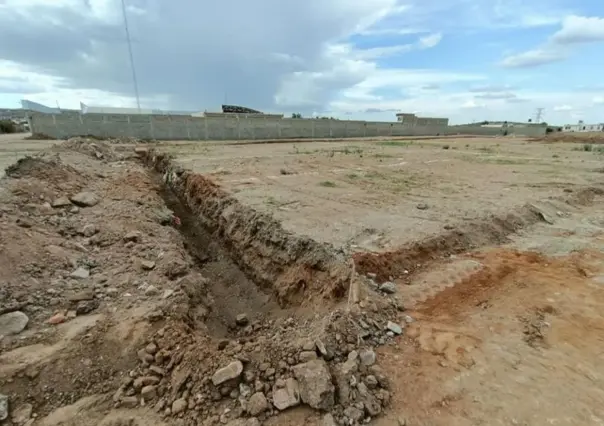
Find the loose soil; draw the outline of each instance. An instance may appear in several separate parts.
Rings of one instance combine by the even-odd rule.
[[[361,152],[348,153],[336,142],[318,146],[334,155],[292,153],[299,161],[284,165],[277,178],[262,176],[263,162],[280,163],[291,144],[264,145],[205,148],[238,155],[223,162],[224,170],[186,170],[179,144],[145,147],[136,141],[71,140],[13,162],[0,184],[0,314],[23,311],[29,319],[22,331],[0,337],[0,395],[9,398],[6,425],[260,425],[338,424],[417,425],[586,425],[604,422],[601,355],[603,351],[604,222],[600,174],[593,170],[596,154],[574,151],[563,145],[529,144],[514,139],[470,139],[467,143],[497,151],[460,152],[465,140],[435,141],[413,147],[365,142]],[[344,231],[336,239],[330,207],[338,204],[357,214],[357,207],[378,217],[395,199],[391,172],[378,184],[372,176],[356,191],[336,178],[354,169],[365,176],[378,168],[376,153],[397,155],[398,150],[410,150],[397,162],[425,158],[416,171],[421,184],[433,159],[456,164],[452,169],[431,169],[431,184],[396,193],[409,204],[407,216],[431,217],[438,227],[427,226],[403,239],[386,233],[397,228],[390,220],[351,239]],[[542,181],[537,190],[528,186],[512,208],[505,197],[493,197],[501,182],[473,182],[469,192],[493,185],[474,206],[500,201],[502,205],[457,222],[438,217],[452,204],[438,204],[439,180],[458,174],[460,183],[475,173],[501,178],[503,183]],[[316,210],[292,208],[297,203],[257,206],[253,189],[235,182],[237,174],[256,176],[255,184],[297,178],[303,204],[326,190]],[[230,379],[217,383],[217,370],[239,362],[243,369]],[[337,186],[308,186],[302,167],[315,169],[318,182],[332,181]],[[306,214],[323,216],[323,224],[311,232],[296,232],[307,229]],[[566,177],[550,152],[569,154]],[[92,195],[87,206],[68,199],[81,191]],[[384,204],[367,198],[371,191],[387,196]],[[291,397],[289,409],[276,408],[284,394]],[[459,162],[469,162],[476,170],[463,171]],[[517,156],[528,162],[524,165],[508,163]],[[255,188],[264,191],[275,188],[273,183]],[[288,394],[292,382],[301,388]],[[245,150],[259,150],[249,159]]]

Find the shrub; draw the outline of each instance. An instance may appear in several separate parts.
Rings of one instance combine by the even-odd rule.
[[[17,133],[17,127],[12,121],[8,120],[0,120],[0,133]]]

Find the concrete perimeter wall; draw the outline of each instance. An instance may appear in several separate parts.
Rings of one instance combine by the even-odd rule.
[[[399,123],[312,119],[239,118],[223,117],[207,117],[107,114],[81,114],[77,113],[45,114],[34,113],[30,115],[31,133],[47,135],[59,139],[63,139],[76,136],[90,135],[103,138],[108,137],[132,137],[142,139],[171,140],[240,140],[306,138],[343,138],[389,136],[421,136],[454,135],[459,134],[493,136],[502,135],[502,129],[476,126],[412,126]],[[509,128],[507,133],[521,136],[539,136],[545,134],[545,126]]]

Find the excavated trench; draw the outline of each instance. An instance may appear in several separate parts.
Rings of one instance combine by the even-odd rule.
[[[350,280],[351,269],[344,253],[327,244],[319,243],[311,239],[295,235],[283,229],[280,223],[269,216],[244,205],[206,177],[180,168],[166,155],[150,149],[138,153],[143,162],[162,178],[162,196],[166,204],[181,220],[181,229],[190,253],[197,259],[202,275],[210,279],[216,279],[223,285],[212,285],[212,291],[222,306],[217,306],[218,310],[231,319],[241,312],[255,312],[259,314],[279,308],[306,306],[320,299],[338,299],[346,294]]]

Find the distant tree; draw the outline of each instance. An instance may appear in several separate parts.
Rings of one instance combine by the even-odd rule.
[[[296,118],[300,119],[302,118],[302,114],[300,113],[292,113],[292,118]]]
[[[528,120],[528,123],[532,123],[532,119],[530,117]]]

